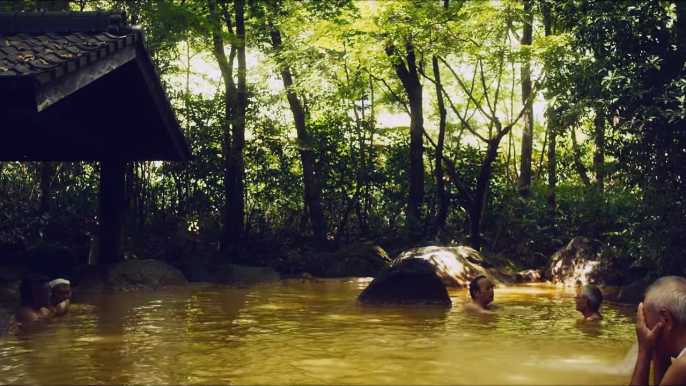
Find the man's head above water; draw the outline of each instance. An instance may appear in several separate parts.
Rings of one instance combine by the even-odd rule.
[[[676,358],[686,346],[686,278],[675,276],[668,276],[659,279],[652,284],[646,292],[643,304],[647,328],[653,329],[658,323],[662,323],[662,330],[656,344],[655,349]]]
[[[469,288],[470,296],[474,302],[479,304],[484,307],[493,301],[494,297],[494,284],[485,276],[482,275],[477,277],[470,282]]]
[[[594,285],[588,284],[581,287],[579,294],[575,297],[576,309],[581,312],[587,317],[594,314],[600,315],[598,312],[603,301],[603,295],[599,288]]]
[[[49,280],[47,277],[39,275],[29,275],[24,278],[20,284],[19,289],[23,305],[31,307],[35,309],[39,309],[43,307],[47,307],[50,305],[51,293],[49,285]]]
[[[51,290],[52,297],[51,301],[53,305],[57,305],[61,303],[66,300],[71,301],[72,292],[69,280],[61,279],[55,279],[49,283]]]
[[[686,329],[686,278],[674,276],[668,276],[659,279],[649,287],[642,303],[638,306],[636,322],[636,333],[638,345],[638,353],[630,385],[648,385],[652,361],[653,377],[653,385],[686,385]],[[671,358],[677,358],[674,362]]]

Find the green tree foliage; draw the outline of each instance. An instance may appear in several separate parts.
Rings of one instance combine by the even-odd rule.
[[[144,25],[149,47],[195,158],[188,165],[146,161],[127,165],[127,254],[131,257],[156,257],[182,265],[195,258],[217,256],[227,232],[240,247],[230,256],[237,261],[272,265],[292,273],[320,266],[320,250],[371,239],[393,252],[428,243],[466,243],[536,268],[572,237],[585,234],[608,242],[620,256],[659,273],[681,273],[686,229],[684,135],[686,76],[686,7],[680,2],[647,1],[593,2],[576,0],[531,2],[505,1],[245,1],[245,43],[238,34],[236,2],[200,1],[9,1],[0,3],[1,11],[125,9],[132,23]],[[0,244],[26,246],[41,242],[61,243],[87,253],[89,239],[97,234],[98,163],[1,163],[0,168]],[[241,89],[239,47],[245,44],[245,87]],[[241,196],[243,211],[226,209],[234,194]],[[239,102],[241,91],[246,118],[242,128]],[[522,141],[527,144],[522,174]]]

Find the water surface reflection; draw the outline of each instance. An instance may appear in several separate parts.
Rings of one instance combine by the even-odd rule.
[[[213,286],[194,286],[178,291],[146,293],[125,293],[89,299],[97,308],[94,313],[66,317],[39,331],[29,334],[21,333],[0,339],[0,383],[29,384],[622,384],[629,380],[628,352],[634,341],[631,313],[603,306],[605,320],[595,324],[578,323],[581,316],[574,308],[574,292],[539,285],[497,289],[495,302],[503,306],[496,315],[485,318],[467,316],[461,311],[469,296],[465,290],[451,291],[452,309],[425,307],[359,307],[354,300],[367,283],[326,282],[317,284],[286,281],[248,289]]]

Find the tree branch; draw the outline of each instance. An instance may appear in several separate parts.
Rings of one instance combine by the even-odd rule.
[[[452,110],[458,117],[464,126],[475,136],[484,142],[488,142],[488,140],[473,129],[467,120],[460,113],[453,103],[451,99],[445,90],[442,84],[438,83],[430,77],[428,77],[422,70],[421,73],[422,76],[436,85],[446,97]]]
[[[384,79],[375,77],[375,76],[370,73],[370,76],[378,83],[378,81],[381,81],[388,89],[391,94],[396,100],[397,102],[401,103],[404,108],[404,109],[409,116],[410,114],[411,116],[409,107],[406,102],[401,99],[400,98],[392,89],[386,82]]]
[[[500,128],[500,123],[497,117],[488,114],[483,108],[482,104],[477,101],[470,90],[468,90],[464,82],[454,70],[446,61],[446,60],[439,56],[436,57],[442,61],[451,72],[469,98],[474,102],[478,110],[488,119],[496,124],[496,127]]]
[[[489,109],[490,113],[494,116],[496,115],[495,110],[494,112],[495,104],[491,107],[490,101],[488,97],[488,91],[487,93],[488,88],[486,84],[484,71],[483,68],[483,60],[479,58],[478,62],[478,66],[480,71],[480,78],[484,91],[484,95],[488,109]],[[474,73],[476,74],[476,69],[475,67]]]
[[[517,32],[514,27],[511,20],[508,20],[508,28],[518,41],[521,41],[521,37]]]
[[[470,194],[466,187],[462,184],[457,174],[455,165],[453,161],[443,154],[441,158],[444,161],[448,167],[448,173],[450,176],[459,192],[461,193],[467,204],[466,210],[471,206],[472,199]],[[437,145],[424,129],[423,134],[434,148],[437,148]]]
[[[527,110],[527,105],[530,99],[532,99],[535,94],[537,90],[536,85],[532,90],[530,94],[524,102],[523,106],[515,120],[507,125],[504,129],[500,130],[499,131],[496,137],[500,139],[509,132],[513,126],[517,124],[517,123],[523,116]]]

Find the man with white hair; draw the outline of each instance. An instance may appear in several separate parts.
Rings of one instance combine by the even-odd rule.
[[[585,321],[597,321],[602,319],[602,316],[599,312],[600,305],[602,304],[603,298],[602,293],[598,287],[594,285],[589,284],[582,286],[579,293],[575,298],[576,310],[582,313]]]
[[[643,303],[639,304],[636,326],[636,331],[638,343],[638,355],[630,385],[648,385],[651,360],[654,366],[654,385],[686,385],[686,279],[678,276],[667,276],[659,279],[648,288]],[[672,357],[676,359],[672,364]]]
[[[56,312],[58,316],[63,314],[67,311],[71,301],[72,292],[71,290],[70,281],[60,278],[50,281],[49,285],[51,290],[51,300],[52,306]]]

